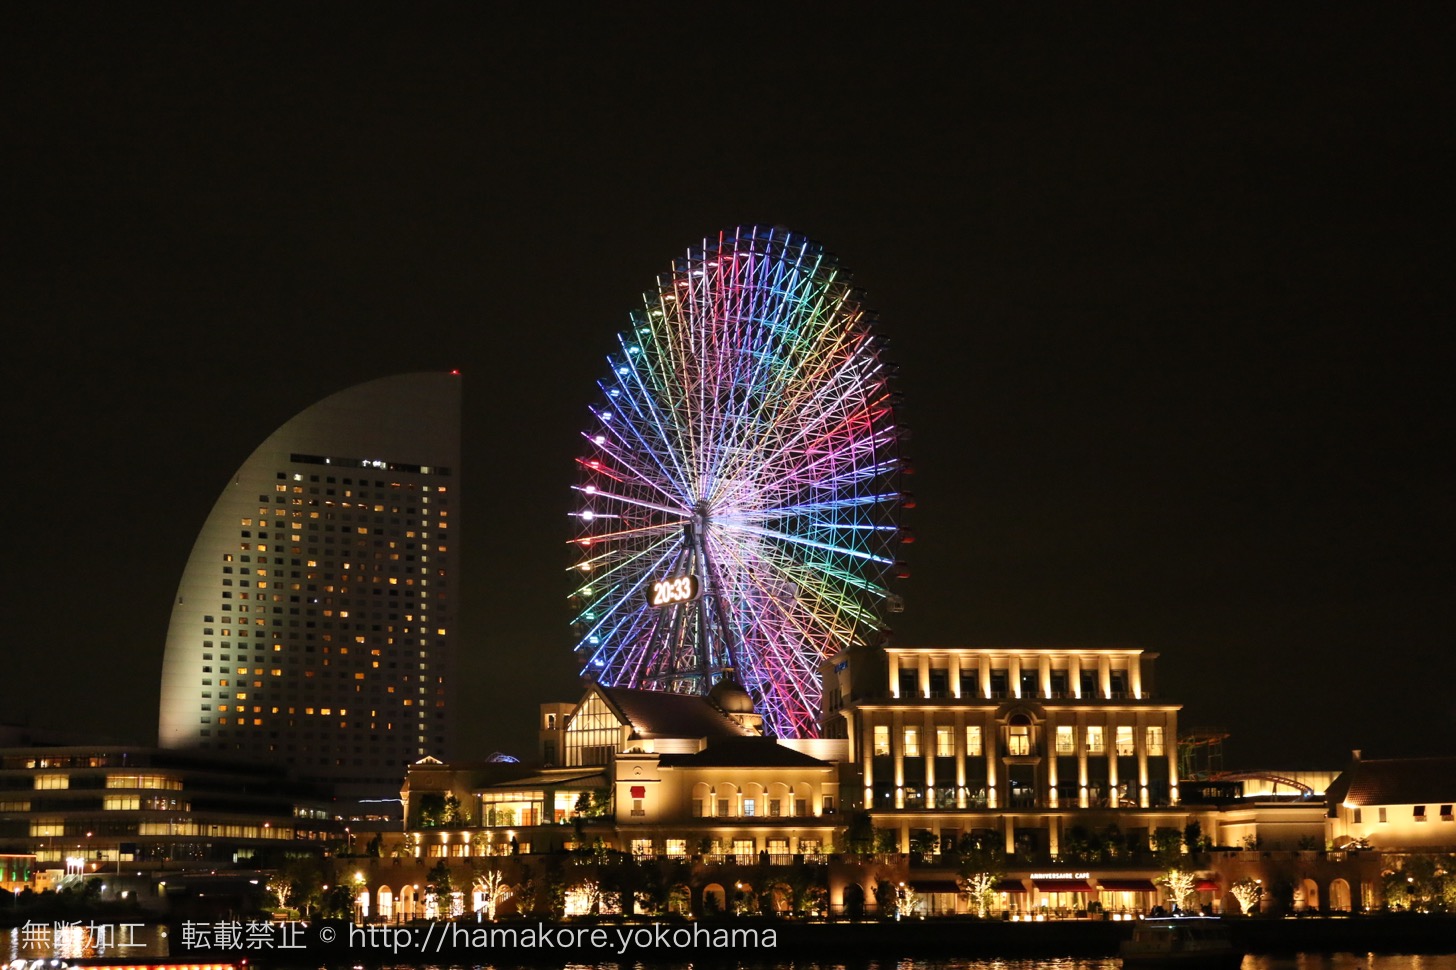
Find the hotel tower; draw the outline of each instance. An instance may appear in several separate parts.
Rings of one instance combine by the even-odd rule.
[[[330,396],[295,416],[270,436],[237,470],[214,505],[192,549],[174,600],[163,665],[158,743],[167,748],[190,748],[283,764],[302,775],[332,780],[343,797],[396,796],[404,766],[427,755],[443,758],[447,750],[459,515],[460,377],[446,373],[413,373],[371,381]]]

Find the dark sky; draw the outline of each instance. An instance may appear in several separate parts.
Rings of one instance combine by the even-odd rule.
[[[1339,767],[1353,746],[1372,756],[1449,752],[1456,732],[1452,485],[1452,88],[1448,10],[1261,6],[1253,17],[1221,5],[1030,5],[942,17],[938,7],[897,4],[357,5],[12,4],[0,10],[3,177],[7,556],[0,719],[152,742],[169,603],[197,530],[234,469],[283,421],[329,393],[392,372],[460,368],[466,382],[460,704],[467,756],[528,748],[536,702],[577,697],[564,600],[573,452],[615,331],[671,257],[720,228],[762,221],[815,236],[856,273],[901,365],[917,537],[896,639],[907,644],[1134,644],[1160,652],[1159,690],[1185,704],[1183,724],[1228,729],[1227,761],[1243,767]]]

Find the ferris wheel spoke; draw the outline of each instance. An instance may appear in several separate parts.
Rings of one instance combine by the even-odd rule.
[[[667,506],[626,495],[621,493],[595,488],[588,492],[585,487],[577,486],[577,490],[594,498],[598,498],[602,500],[620,502],[634,507],[652,510],[675,516],[681,516],[685,514],[685,510],[680,507]],[[673,524],[682,525],[681,520]]]
[[[823,551],[889,565],[895,563],[893,558],[874,554],[864,550],[834,545],[779,531],[743,523],[735,527],[742,531],[778,540],[788,545]]]
[[[675,550],[669,548],[652,558],[647,569],[637,571],[633,577],[618,585],[614,598],[605,601],[597,608],[602,615],[595,615],[590,607],[582,613],[578,622],[589,624],[579,642],[595,656],[603,649],[610,649],[627,643],[629,656],[635,652],[630,645],[637,644],[640,638],[626,635],[625,631],[649,621],[655,621],[655,614],[645,613],[637,607],[645,593],[646,586],[657,567],[674,556]]]
[[[782,622],[763,625],[763,629],[792,629],[802,643],[816,645],[815,658],[834,652],[823,647],[825,643],[835,643],[835,649],[848,645],[848,636],[844,634],[843,610],[835,607],[832,599],[819,592],[804,593],[805,589],[813,591],[819,588],[818,578],[805,575],[795,575],[779,560],[761,555],[744,555],[741,549],[726,548],[726,556],[737,565],[740,580],[738,594],[741,600],[762,611],[776,610]],[[778,582],[770,583],[770,573]],[[788,662],[788,658],[781,658],[781,662]]]
[[[604,454],[612,459],[614,467],[608,468],[599,460],[578,460],[579,464],[591,471],[597,472],[614,481],[625,486],[635,485],[644,490],[654,492],[669,502],[681,503],[681,495],[662,484],[662,478],[648,474],[645,466],[639,466],[628,456],[608,445],[604,435],[590,436],[583,434]],[[595,485],[572,486],[577,491],[589,494],[588,489],[598,489]],[[673,507],[674,514],[686,514],[687,510],[679,504]]]
[[[637,395],[619,394],[616,398],[619,408],[624,403],[629,407],[636,420],[620,420],[613,430],[625,438],[630,438],[635,446],[628,449],[650,458],[657,466],[665,481],[687,484],[691,481],[680,460],[680,449],[676,447],[662,448],[660,444],[654,447],[654,442],[667,442],[674,445],[678,444],[678,436],[668,431],[659,408],[650,400],[641,400]],[[604,411],[608,418],[602,420],[609,425],[616,412]]]
[[[774,435],[774,454],[778,456],[777,462],[781,464],[792,462],[801,467],[805,461],[813,461],[815,457],[815,448],[836,435],[842,438],[848,437],[853,431],[852,423],[841,420],[839,426],[827,430],[807,422],[786,425],[787,434]],[[738,464],[728,470],[726,477],[729,482],[738,481],[751,460],[751,449],[745,448],[736,453],[740,460]],[[761,472],[760,481],[764,477]]]
[[[589,442],[594,450],[582,463],[579,553],[573,592],[587,674],[604,683],[703,692],[732,664],[754,695],[771,733],[811,735],[817,731],[818,666],[822,659],[880,630],[900,496],[894,480],[900,466],[888,379],[872,324],[848,275],[821,247],[781,229],[744,228],[720,234],[674,260],[619,336]],[[646,583],[687,572],[699,576],[699,598],[654,610],[645,603]]]

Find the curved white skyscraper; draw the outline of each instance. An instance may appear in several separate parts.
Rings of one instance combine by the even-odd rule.
[[[427,755],[444,758],[451,712],[449,692],[459,518],[460,377],[449,373],[416,373],[378,379],[335,394],[302,412],[278,429],[244,462],[216,502],[192,549],[174,603],[163,664],[159,743],[283,763],[309,776],[334,779],[344,794],[396,793],[405,765]]]

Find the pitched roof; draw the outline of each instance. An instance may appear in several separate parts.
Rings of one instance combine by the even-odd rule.
[[[1456,756],[1356,761],[1331,789],[1331,796],[1347,804],[1359,806],[1456,803]]]
[[[492,779],[476,786],[480,788],[505,788],[538,787],[577,783],[588,780],[605,780],[606,774],[604,766],[570,771],[543,772],[520,777]]]
[[[704,697],[659,691],[596,685],[597,689],[620,711],[632,729],[640,738],[704,738],[745,736],[748,731],[723,713]]]
[[[723,737],[710,740],[703,750],[692,754],[662,754],[658,763],[663,767],[762,767],[766,768],[827,767],[829,763],[780,744],[772,738],[760,737]]]

